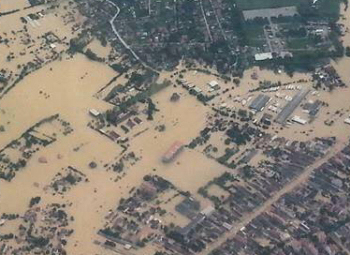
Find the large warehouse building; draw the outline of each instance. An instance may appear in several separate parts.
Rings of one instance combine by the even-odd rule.
[[[172,161],[178,154],[183,148],[184,145],[181,142],[177,141],[176,142],[175,141],[163,156],[162,155],[162,160],[164,163],[168,163]]]
[[[270,98],[270,97],[266,95],[260,94],[253,100],[249,107],[251,109],[257,112],[258,112],[262,111],[268,102],[269,102]]]

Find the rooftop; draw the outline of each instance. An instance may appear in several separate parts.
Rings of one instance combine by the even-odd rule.
[[[256,61],[260,61],[270,59],[274,58],[273,57],[271,52],[266,52],[268,53],[259,53],[255,54],[255,59]]]

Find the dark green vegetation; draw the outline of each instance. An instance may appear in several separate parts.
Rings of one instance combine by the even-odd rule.
[[[187,60],[188,67],[192,65],[194,60],[204,65],[216,68],[218,72],[235,76],[241,75],[246,68],[258,64],[264,67],[275,69],[283,65],[289,73],[298,70],[310,70],[322,60],[329,58],[343,57],[344,51],[339,39],[342,32],[340,28],[336,23],[339,18],[341,2],[347,4],[347,0],[320,0],[314,4],[308,0],[263,0],[205,0],[151,1],[150,7],[147,0],[134,1],[120,0],[113,1],[120,9],[120,13],[116,20],[118,32],[123,39],[137,54],[147,64],[158,69],[173,69],[181,59]],[[131,54],[118,40],[109,40],[116,37],[110,28],[108,21],[116,12],[116,8],[107,2],[86,1],[76,0],[82,14],[93,18],[92,27],[88,29],[90,34],[98,38],[103,43],[107,40],[111,41],[112,46]],[[258,14],[254,20],[245,20],[243,12],[247,10],[267,8],[289,7],[294,5],[299,15],[272,17],[268,19],[262,14]],[[254,55],[263,52],[272,52],[274,58],[270,61],[255,62]],[[72,50],[81,50],[81,41],[71,41]],[[130,56],[133,62],[134,57]],[[95,9],[94,13],[90,12]]]
[[[14,232],[12,234],[9,230],[2,229],[0,236],[0,254],[10,254],[6,251],[9,251],[14,254],[20,251],[26,254],[58,254],[62,255],[67,254],[64,248],[74,230],[69,228],[69,224],[75,219],[73,217],[69,217],[65,210],[70,205],[54,203],[45,205],[44,202],[39,205],[41,198],[39,197],[35,197],[30,200],[29,206],[27,209],[21,216],[17,214],[2,214],[0,219],[15,221],[14,227],[10,230]],[[13,247],[11,242],[15,242],[19,235],[23,238],[21,242],[16,242],[16,247]]]
[[[58,139],[58,135],[66,135],[70,134],[73,130],[70,126],[70,124],[59,118],[59,114],[57,114],[41,120],[27,130],[18,138],[12,141],[4,147],[0,149],[0,179],[3,179],[7,181],[11,181],[16,175],[16,173],[26,167],[27,163],[33,155],[39,151],[43,147],[45,147],[53,143]],[[55,136],[51,134],[42,133],[40,129],[43,125],[52,123],[56,121],[57,126],[62,129],[53,129],[53,132],[57,132]],[[15,159],[10,156],[14,153],[18,153],[19,159]],[[42,163],[45,163],[46,159],[42,159]]]
[[[250,46],[254,53],[257,48],[258,53],[263,52],[272,52],[274,59],[257,62],[248,61],[254,64],[273,69],[283,66],[287,72],[291,74],[295,71],[312,71],[317,66],[327,62],[331,58],[338,58],[344,56],[344,48],[339,38],[343,32],[340,26],[336,23],[340,14],[340,7],[343,0],[337,0],[333,1],[325,0],[320,0],[314,5],[310,4],[310,1],[302,0],[298,0],[296,5],[299,15],[287,17],[273,17],[269,20],[266,18],[257,18],[242,23],[242,41],[241,46],[246,45]],[[258,1],[250,0],[254,6],[259,6],[263,8],[271,6],[275,7],[290,6],[290,3],[283,1]],[[245,9],[246,1],[238,5]],[[286,52],[289,54],[284,56],[278,52]]]
[[[152,84],[147,90],[143,91],[132,97],[126,101],[119,105],[120,110],[121,109],[125,109],[133,105],[137,102],[144,101],[147,99],[148,99],[153,95],[165,88],[171,85],[171,82],[169,81],[164,81],[164,82],[159,84],[157,83]],[[154,109],[152,108],[154,107],[150,107],[153,109],[152,112]]]
[[[14,10],[6,12],[0,12],[0,17],[3,16],[9,15],[19,11],[21,10],[17,9],[15,10]]]
[[[209,194],[208,190],[212,185],[216,185],[223,189],[224,191],[228,191],[228,188],[225,186],[229,183],[232,183],[240,180],[235,176],[232,174],[228,172],[226,172],[224,173],[218,177],[214,178],[213,180],[209,182],[204,186],[199,188],[198,193],[202,195],[202,196],[211,200],[218,209],[220,207],[222,203],[219,197],[212,195]]]

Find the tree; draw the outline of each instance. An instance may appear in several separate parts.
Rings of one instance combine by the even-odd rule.
[[[254,177],[254,173],[250,166],[245,166],[245,168],[244,166],[242,170],[241,168],[241,173],[245,179],[252,179],[250,178]]]
[[[41,197],[37,196],[38,197],[33,197],[30,201],[30,206],[29,204],[30,207],[34,206],[34,205],[39,203],[41,199]]]
[[[153,254],[155,255],[167,255],[165,253],[158,251]]]
[[[348,57],[350,57],[350,48],[348,45],[345,50],[345,55]]]
[[[90,60],[95,61],[102,62],[103,60],[103,59],[97,56],[91,49],[87,49],[85,53],[85,54]]]
[[[153,103],[151,99],[148,99],[148,103],[147,116],[148,114],[147,120],[153,120],[153,115],[154,111],[157,111],[155,104]]]

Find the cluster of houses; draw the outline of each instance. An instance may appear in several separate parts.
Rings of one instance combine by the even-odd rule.
[[[216,80],[211,81],[206,84],[206,88],[195,85],[185,80],[179,80],[179,81],[183,88],[184,88],[192,95],[196,96],[198,100],[199,100],[203,102],[207,102],[213,99],[219,93],[214,93],[219,91],[221,88]]]
[[[314,170],[309,180],[301,184],[291,192],[287,193],[276,202],[272,206],[270,210],[259,215],[237,233],[234,237],[229,239],[217,250],[218,254],[261,254],[257,251],[264,251],[270,254],[306,254],[310,255],[333,254],[345,254],[349,253],[350,247],[350,214],[348,194],[350,185],[348,178],[349,173],[350,153],[350,147],[348,144],[344,149],[319,167]]]
[[[10,225],[14,226],[14,233],[0,233],[0,255],[13,254],[53,254],[62,255],[67,254],[66,247],[67,241],[74,231],[70,227],[71,223],[74,219],[66,211],[70,204],[51,203],[44,206],[40,204],[41,197],[34,197],[31,201],[28,209],[22,215],[14,214],[3,214],[0,219],[4,226]]]
[[[200,195],[211,201],[213,206],[201,207],[199,202],[194,197],[184,193],[162,177],[150,175],[144,177],[144,181],[138,188],[132,188],[129,198],[121,200],[116,211],[111,211],[103,228],[98,233],[106,239],[103,245],[107,245],[109,249],[116,249],[121,246],[127,249],[142,247],[149,242],[155,242],[170,251],[181,254],[190,255],[203,251],[213,242],[221,237],[239,223],[246,214],[255,210],[264,203],[274,194],[280,190],[319,158],[323,157],[331,149],[335,142],[335,138],[318,138],[308,142],[288,141],[282,138],[272,137],[258,141],[256,145],[257,149],[252,156],[241,154],[246,158],[243,166],[239,168],[239,174],[235,176],[229,173],[225,173],[198,190]],[[172,190],[176,191],[183,196],[183,200],[175,206],[174,211],[189,219],[189,223],[183,226],[170,226],[164,223],[162,216],[169,213],[162,208],[162,203],[154,203],[154,201],[160,201],[163,194]],[[257,167],[249,166],[249,160],[261,149],[269,160]],[[225,245],[219,249],[227,250],[225,254],[239,254],[234,252],[240,245],[227,249]],[[211,192],[214,185],[220,190],[221,195]],[[337,185],[338,188],[342,186],[339,182],[330,180],[330,185]],[[286,233],[283,238],[291,238]],[[267,213],[268,218],[272,213]],[[175,149],[170,151],[176,153]],[[245,254],[250,254],[251,250]],[[257,246],[251,246],[252,249]]]
[[[97,233],[106,239],[105,245],[112,249],[116,247],[116,244],[121,245],[126,249],[141,247],[147,242],[159,240],[162,233],[161,228],[163,227],[162,216],[167,212],[161,208],[161,204],[155,202],[161,195],[171,191],[176,191],[177,189],[168,181],[156,175],[148,175],[144,177],[144,181],[138,188],[132,188],[130,197],[120,200],[117,208],[106,216],[107,221],[104,227]]]
[[[50,184],[46,187],[45,188],[46,191],[49,191],[54,194],[63,194],[70,190],[73,186],[78,184],[81,182],[88,182],[88,179],[85,174],[71,166],[68,166],[54,176]]]
[[[345,87],[346,85],[342,80],[339,75],[336,71],[333,66],[329,65],[324,67],[323,67],[316,70],[313,75],[313,80],[315,84],[316,87],[324,87],[330,90],[332,90],[337,87]]]
[[[44,147],[49,145],[55,142],[63,136],[70,134],[73,130],[69,123],[59,118],[58,114],[41,120],[24,132],[19,138],[15,139],[10,143],[3,146],[0,150],[0,178],[10,182],[16,176],[17,172],[25,168],[28,161]],[[46,159],[42,157],[38,159],[39,163],[47,163]],[[51,129],[52,133],[47,131]],[[53,133],[57,134],[54,136],[51,134]]]
[[[209,183],[205,186],[199,189],[200,194],[211,201],[215,208],[211,207],[206,208],[202,211],[199,211],[196,201],[188,199],[176,207],[178,212],[191,219],[190,223],[182,228],[178,227],[163,239],[163,245],[168,249],[181,254],[192,254],[203,250],[225,233],[230,231],[248,213],[253,211],[263,204],[275,193],[281,189],[314,162],[325,155],[335,142],[335,138],[328,138],[316,139],[310,142],[293,142],[282,139],[275,138],[271,144],[271,138],[257,145],[258,149],[265,142],[264,152],[272,160],[256,168],[249,166],[252,173],[250,177],[245,173],[247,166],[241,168],[240,175],[236,177],[229,173],[225,173]],[[221,195],[210,192],[213,185],[221,189]],[[248,154],[245,164],[256,154],[256,151]]]
[[[3,64],[0,73],[0,91],[8,89],[9,85],[13,86],[27,75],[60,58],[67,48],[68,42],[68,37],[61,38],[52,31],[47,32],[47,29],[43,29],[42,24],[45,23],[45,11],[29,13],[28,16],[20,17],[19,28],[11,31],[11,34],[4,31],[0,37],[0,45],[2,44],[6,45],[9,49],[3,53],[8,63],[16,61],[16,65],[11,65]],[[35,36],[30,30],[37,29],[38,36]],[[15,69],[12,67],[14,66],[18,67]],[[13,46],[18,44],[21,46]]]
[[[88,125],[93,129],[115,142],[125,142],[128,138],[124,136],[127,134],[133,129],[143,123],[136,110],[131,107],[126,111],[118,110],[120,111],[113,110],[107,111],[105,115],[101,113],[95,109],[89,109],[89,114],[94,118]],[[119,127],[119,129],[115,128]]]

